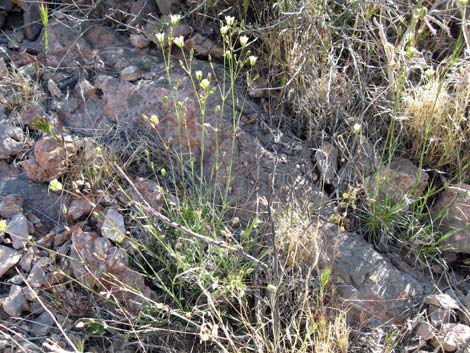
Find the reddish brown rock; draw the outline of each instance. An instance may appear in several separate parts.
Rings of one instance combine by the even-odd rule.
[[[449,251],[460,253],[470,253],[470,185],[466,184],[458,184],[451,186],[441,194],[438,201],[432,210],[434,218],[438,219],[440,230],[445,233],[453,233],[450,237],[445,240],[443,244]]]
[[[10,195],[6,195],[3,199],[0,195],[0,216],[4,218],[10,218],[14,216],[16,214],[23,211],[23,199],[20,195],[16,194],[12,194]]]
[[[72,200],[68,209],[67,215],[66,217],[69,222],[74,221],[82,217],[90,214],[93,210],[94,206],[90,199],[83,197],[79,197],[81,198],[74,199]]]
[[[419,170],[410,160],[402,158],[396,158],[387,166],[383,166],[366,184],[366,188],[373,196],[376,192],[381,199],[393,200],[397,201],[401,200],[405,195],[409,197],[420,197],[427,185],[429,177],[423,170]],[[418,182],[418,177],[420,178]]]
[[[20,163],[24,169],[28,178],[36,182],[48,182],[61,175],[64,170],[65,164],[70,155],[75,151],[75,147],[70,138],[65,137],[63,141],[57,140],[53,136],[48,136],[35,143],[34,150],[34,157]]]
[[[209,55],[215,58],[220,58],[224,55],[223,48],[210,39],[205,37],[198,33],[195,34],[185,42],[185,48],[189,49],[193,49],[198,55],[208,56]]]
[[[128,259],[124,250],[113,246],[109,240],[94,233],[83,232],[79,227],[75,227],[72,233],[72,271],[77,280],[93,288],[107,289],[112,295],[126,306],[128,310],[135,314],[139,311],[143,301],[141,297],[131,292],[123,288],[133,288],[144,296],[149,297],[151,291],[145,284],[142,275],[132,270],[128,267]]]

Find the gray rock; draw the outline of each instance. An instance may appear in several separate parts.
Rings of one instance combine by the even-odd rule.
[[[0,216],[4,218],[10,218],[14,216],[16,214],[23,211],[23,198],[19,195],[14,194],[10,194],[2,198],[0,196]]]
[[[329,224],[323,224],[318,231],[327,253],[322,257],[320,266],[332,268],[332,273],[338,285],[339,292],[346,303],[352,307],[349,313],[353,319],[360,320],[361,315],[366,315],[372,325],[378,322],[391,322],[402,323],[409,317],[412,312],[414,304],[419,305],[425,296],[432,288],[430,284],[423,279],[418,279],[411,273],[403,273],[394,266],[359,235],[352,233],[338,233],[337,225]],[[340,290],[344,287],[349,288],[348,292]]]
[[[134,47],[139,48],[145,48],[149,46],[151,42],[151,41],[146,38],[143,34],[131,34],[130,37],[130,42]]]
[[[23,291],[23,288],[17,285],[11,285],[9,295],[3,301],[2,309],[10,316],[13,317],[20,317],[23,312],[27,306],[27,301]]]
[[[453,352],[459,349],[464,349],[470,345],[470,327],[460,324],[454,324],[451,323],[442,325],[441,329],[437,338],[437,342],[436,346],[442,346],[446,352]]]
[[[5,77],[8,73],[8,69],[6,64],[4,58],[0,57],[0,77]],[[1,115],[3,114],[0,114],[0,120],[2,120]],[[0,23],[1,21],[1,12],[0,14]]]
[[[29,329],[29,333],[34,337],[39,337],[48,335],[51,330],[54,326],[54,321],[50,314],[51,313],[49,313],[45,311],[39,315],[36,319],[34,319]]]
[[[51,259],[47,257],[43,258],[40,258],[34,265],[28,277],[28,282],[32,288],[38,288],[42,287],[46,278],[46,269],[51,263]]]
[[[42,25],[40,17],[39,6],[39,2],[33,1],[34,2],[27,1],[23,1],[23,8],[24,12],[23,14],[24,26],[23,28],[26,38],[31,41],[35,39],[38,35],[42,29]]]
[[[432,295],[427,295],[424,299],[424,303],[430,305],[432,305],[439,308],[450,310],[455,309],[459,309],[459,305],[457,301],[447,294],[430,294]]]
[[[442,232],[449,232],[453,234],[445,240],[443,244],[446,250],[458,253],[463,253],[470,254],[470,185],[466,184],[457,184],[451,186],[442,193],[438,201],[432,209],[432,213],[435,218],[443,217],[439,220],[439,227]]]
[[[29,247],[26,252],[23,256],[19,262],[19,265],[22,270],[26,272],[30,272],[32,267],[32,263],[34,259],[35,255],[34,247]]]
[[[8,247],[0,245],[0,278],[12,267],[17,264],[21,257],[21,253]]]
[[[121,243],[123,241],[126,231],[124,220],[123,216],[113,208],[108,209],[104,212],[105,219],[101,228],[101,232],[103,236],[115,242]]]
[[[14,3],[10,0],[1,0],[0,3],[0,10],[7,11],[7,12],[13,9]]]
[[[322,182],[326,184],[332,184],[336,176],[337,169],[338,163],[338,150],[335,146],[330,143],[323,143],[318,149],[315,154],[315,158],[320,174]]]
[[[15,155],[20,152],[23,148],[24,143],[25,139],[23,132],[20,128],[12,126],[9,122],[5,120],[0,120],[0,159],[8,158]]]
[[[47,184],[43,184],[35,183],[27,179],[25,174],[8,177],[0,179],[0,195],[18,194],[22,196],[24,200],[24,209],[27,211],[31,211],[41,220],[50,222],[59,223],[63,220],[62,209],[62,203],[67,203],[67,198],[55,193],[49,192]]]
[[[130,82],[139,80],[142,76],[142,71],[136,66],[131,65],[123,69],[120,74],[121,80]]]
[[[15,249],[24,249],[30,237],[29,232],[28,219],[21,213],[17,213],[7,224],[7,233],[11,236],[12,244]]]

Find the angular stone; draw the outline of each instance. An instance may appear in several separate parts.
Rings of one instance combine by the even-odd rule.
[[[105,219],[101,228],[101,232],[103,236],[115,242],[120,243],[124,240],[124,238],[126,231],[124,220],[123,216],[119,212],[112,208],[105,210],[104,215]]]
[[[2,198],[0,197],[1,202],[0,203],[0,216],[4,218],[10,218],[14,216],[16,214],[23,211],[23,198],[19,195],[15,194],[11,194],[6,196]]]
[[[72,200],[68,209],[66,217],[68,221],[74,221],[84,216],[86,216],[90,214],[93,210],[94,206],[92,204],[90,200],[84,197],[80,197],[80,198]]]
[[[24,293],[23,288],[17,285],[11,285],[9,295],[3,301],[2,308],[9,316],[14,317],[20,317],[23,312],[27,306],[27,301]]]
[[[438,201],[431,210],[435,218],[443,217],[439,221],[439,227],[442,232],[446,233],[451,232],[453,234],[445,240],[443,244],[446,250],[458,253],[463,253],[470,254],[470,185],[466,184],[459,184],[451,186],[442,193]]]
[[[34,157],[20,163],[29,179],[36,182],[48,182],[61,175],[64,169],[67,158],[75,151],[75,147],[70,138],[64,137],[64,141],[59,142],[52,136],[47,136],[36,142],[34,148]]]
[[[215,58],[221,58],[223,55],[223,48],[210,39],[204,36],[199,33],[196,33],[190,38],[185,42],[185,48],[192,49],[199,55],[208,56]]]
[[[45,281],[46,277],[46,269],[51,263],[51,259],[46,257],[45,258],[41,258],[37,261],[35,263],[27,279],[29,284],[33,288],[38,288],[42,287]]]
[[[131,34],[130,37],[130,42],[134,47],[139,48],[145,48],[149,46],[151,42],[151,41],[146,38],[143,34]]]
[[[12,126],[9,122],[5,120],[0,120],[0,159],[4,159],[17,154],[22,150],[24,146],[25,138],[22,129]]]
[[[470,345],[470,327],[460,324],[454,324],[450,323],[442,325],[440,332],[437,339],[439,343],[443,347],[446,352],[453,352],[459,349],[463,349]]]
[[[0,246],[0,278],[12,267],[18,263],[18,262],[21,258],[21,253],[8,247],[1,245]]]
[[[48,335],[51,330],[54,326],[55,324],[50,312],[43,311],[37,318],[33,320],[29,329],[29,333],[34,337],[40,337]]]
[[[24,249],[29,240],[30,235],[29,234],[29,228],[27,218],[21,213],[17,213],[7,224],[7,233],[9,234],[12,241],[12,244],[15,249]]]
[[[144,280],[141,274],[133,271],[128,267],[128,258],[126,254],[122,249],[112,246],[111,242],[107,239],[99,236],[95,233],[91,233],[83,232],[79,227],[75,227],[72,233],[72,249],[70,257],[72,260],[72,273],[79,281],[93,288],[99,286],[104,285],[106,289],[112,291],[114,297],[123,302],[130,311],[134,313],[138,312],[143,302],[142,298],[150,295],[151,291],[145,284]],[[141,292],[143,297],[136,295],[126,290],[122,290],[123,285],[134,289]]]
[[[121,80],[130,82],[139,80],[142,76],[142,72],[141,71],[138,67],[134,66],[131,65],[123,69],[120,74]]]
[[[366,184],[366,189],[373,193],[378,190],[378,197],[383,200],[392,200],[399,201],[406,196],[416,197],[421,196],[428,183],[429,176],[422,170],[421,171],[409,160],[402,158],[393,159],[389,166],[383,166],[372,179],[371,177]],[[418,182],[418,175],[420,179]]]
[[[447,294],[430,294],[432,295],[427,295],[424,299],[424,303],[426,304],[435,306],[439,308],[450,310],[455,309],[459,309],[459,305],[458,302]]]
[[[348,292],[351,296],[342,295],[345,303],[351,307],[349,314],[353,320],[360,320],[365,314],[372,325],[376,322],[391,322],[402,323],[410,316],[413,305],[419,303],[424,295],[432,289],[432,285],[423,279],[418,280],[413,273],[405,273],[400,271],[378,252],[358,234],[350,233],[339,233],[337,225],[324,223],[320,225],[318,232],[320,243],[323,250],[320,259],[320,267],[332,268],[332,275],[339,287],[348,286],[352,287]]]
[[[45,221],[58,223],[62,218],[62,203],[66,202],[67,198],[58,194],[49,192],[47,185],[35,183],[30,180],[23,174],[0,178],[0,194],[6,195],[13,194],[21,195],[24,200],[24,207],[25,211],[30,211],[36,215],[40,219]]]
[[[26,38],[31,41],[35,39],[38,35],[41,30],[42,26],[39,9],[39,2],[24,1],[23,11],[24,10],[23,16],[24,24],[23,28]]]
[[[61,91],[53,79],[49,79],[47,83],[47,87],[49,92],[52,97],[59,98],[62,96],[62,92]]]

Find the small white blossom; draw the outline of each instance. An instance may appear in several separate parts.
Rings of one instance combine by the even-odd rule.
[[[232,16],[225,16],[225,20],[227,25],[230,27],[232,27],[233,26],[235,22],[235,18]]]
[[[155,35],[158,42],[161,44],[163,43],[165,38],[165,34],[161,32],[159,33],[158,33]]]
[[[207,79],[203,79],[200,83],[201,88],[205,90],[207,90],[208,89],[210,85],[210,81]]]
[[[257,61],[257,57],[252,55],[250,56],[249,57],[249,62],[251,66],[254,66],[255,65]]]
[[[240,44],[243,48],[244,47],[247,45],[249,38],[247,36],[243,35],[239,37]]]
[[[183,48],[184,44],[184,37],[182,36],[180,36],[175,38],[174,37],[173,41],[176,46],[180,48]]]
[[[171,15],[170,17],[170,21],[171,25],[175,26],[178,25],[181,19],[181,16],[178,14],[174,15]]]
[[[203,74],[201,70],[197,70],[199,71],[196,71],[196,78],[199,82],[202,78],[203,76]]]
[[[356,134],[358,134],[361,130],[361,125],[357,123],[353,125],[353,129]]]
[[[221,31],[222,36],[224,36],[228,33],[229,29],[230,28],[226,25],[222,26],[220,29],[220,33]]]

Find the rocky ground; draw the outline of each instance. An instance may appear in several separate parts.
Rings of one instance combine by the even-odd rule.
[[[131,315],[137,315],[143,303],[143,298],[121,288],[123,283],[151,298],[153,290],[130,263],[131,247],[122,246],[122,236],[131,234],[132,222],[127,209],[133,201],[144,201],[160,214],[165,212],[161,192],[143,155],[148,145],[156,148],[150,158],[163,165],[165,147],[187,155],[204,153],[203,172],[205,179],[223,188],[228,179],[229,164],[232,170],[229,203],[243,206],[229,212],[246,223],[254,213],[268,219],[294,202],[302,205],[318,218],[318,267],[331,269],[338,300],[349,307],[349,321],[363,324],[364,332],[371,332],[372,340],[365,335],[356,342],[357,351],[380,351],[380,329],[392,325],[406,328],[408,351],[435,352],[470,352],[470,287],[467,256],[470,252],[470,184],[449,185],[439,194],[432,213],[446,212],[438,226],[446,231],[457,230],[443,242],[448,269],[414,267],[414,261],[394,251],[380,251],[352,227],[339,227],[334,220],[337,211],[335,197],[367,168],[368,185],[375,185],[379,175],[389,175],[382,197],[402,199],[417,189],[420,194],[426,189],[429,176],[408,160],[396,158],[389,166],[381,166],[369,148],[361,161],[340,161],[341,150],[325,142],[314,150],[307,147],[291,133],[269,125],[266,112],[253,96],[242,106],[229,100],[227,104],[236,106],[242,117],[237,133],[232,162],[221,157],[219,178],[212,179],[214,154],[231,155],[233,112],[227,112],[222,122],[216,119],[222,96],[213,93],[208,99],[204,125],[208,127],[202,144],[202,119],[192,84],[185,72],[177,64],[171,67],[172,79],[179,83],[176,97],[165,73],[166,67],[155,37],[155,21],[146,22],[143,13],[158,18],[159,9],[151,3],[144,11],[131,1],[123,1],[128,15],[122,19],[130,29],[126,33],[92,20],[77,20],[66,7],[50,8],[47,53],[44,44],[45,31],[40,21],[37,3],[5,0],[0,3],[0,183],[0,352],[62,352],[72,350],[87,334],[77,326],[88,303],[86,298],[64,299],[74,295],[64,282],[98,283],[114,293]],[[213,32],[195,27],[184,21],[175,28],[176,34],[186,37],[185,46],[198,54],[192,65],[193,70],[216,75],[219,82],[223,82],[222,48]],[[129,162],[121,176],[119,168],[114,169],[107,190],[96,188],[80,173],[80,163],[100,163],[98,146],[112,150]],[[187,125],[183,138],[187,143],[182,146],[176,142],[181,137],[177,114],[172,110],[176,100],[182,103]],[[117,185],[116,177],[123,178],[130,178],[129,201]],[[54,129],[48,134],[37,127],[38,118],[45,118]],[[149,128],[141,116],[158,116],[160,120],[155,129]],[[115,352],[135,351],[123,345],[113,348]],[[88,341],[86,351],[103,351]],[[73,186],[69,191],[53,185],[58,182]],[[244,100],[241,86],[235,101]],[[203,58],[211,54],[213,65]]]

